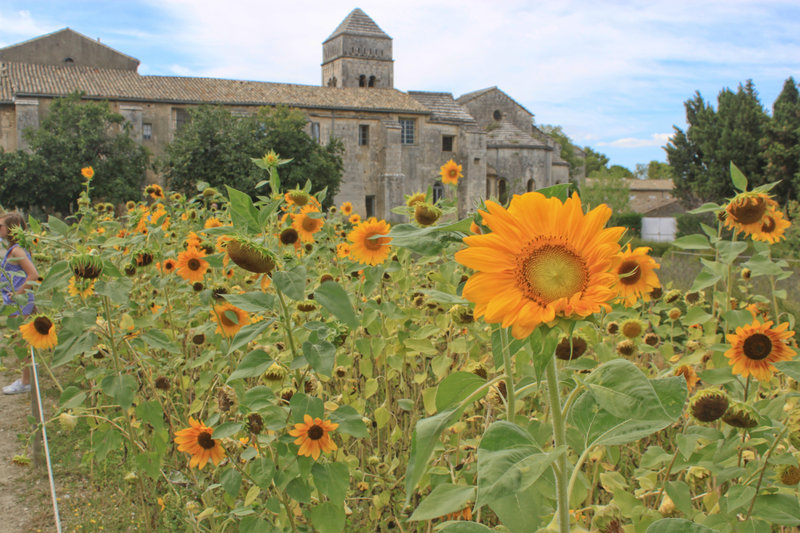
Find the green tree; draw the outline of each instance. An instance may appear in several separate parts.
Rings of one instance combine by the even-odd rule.
[[[610,161],[607,156],[594,150],[587,146],[582,149],[586,155],[585,163],[586,167],[586,176],[590,177],[599,171],[607,169]]]
[[[630,171],[618,165],[614,165],[609,169],[604,169],[594,172],[591,178],[587,179],[580,192],[583,203],[590,208],[603,204],[607,205],[616,213],[629,212],[629,188],[624,179],[632,177]],[[626,174],[619,169],[627,170]]]
[[[785,202],[790,199],[797,199],[800,192],[800,94],[794,80],[791,76],[785,82],[782,90],[773,105],[772,117],[765,129],[765,135],[761,142],[766,162],[765,176],[768,182],[781,181],[772,192]]]
[[[327,203],[338,190],[343,167],[341,157],[343,150],[340,140],[332,139],[324,146],[316,142],[303,130],[308,122],[302,112],[284,107],[264,108],[253,116],[235,116],[220,106],[202,106],[190,111],[190,120],[177,134],[174,141],[166,147],[166,154],[159,162],[159,168],[163,173],[170,188],[190,193],[195,191],[197,181],[204,181],[215,187],[230,186],[253,195],[257,193],[255,185],[266,177],[264,171],[253,164],[250,158],[260,158],[270,150],[275,150],[282,159],[294,159],[279,169],[283,187],[302,187],[307,179],[311,181],[313,193],[328,187]]]
[[[561,148],[560,157],[569,164],[570,172],[569,170],[570,178],[576,178],[580,175],[585,164],[583,155],[580,153],[581,149],[574,145],[570,138],[565,134],[561,126],[553,125],[543,125],[538,127],[546,134],[560,144]]]
[[[647,164],[637,163],[634,174],[637,179],[649,179],[653,180],[670,179],[670,180],[674,179],[675,174],[671,166],[667,163],[652,160]]]
[[[148,159],[147,151],[129,136],[131,126],[120,114],[111,112],[107,103],[82,102],[80,92],[54,100],[38,129],[26,129],[24,136],[30,146],[30,152],[17,152],[0,155],[0,162],[3,172],[0,178],[0,193],[5,204],[27,209],[41,208],[45,211],[71,212],[82,187],[83,179],[80,172],[82,167],[91,166],[96,170],[93,182],[93,199],[118,203],[139,197]]]
[[[685,102],[688,126],[686,132],[675,126],[675,133],[666,147],[668,161],[675,173],[674,179],[676,195],[685,203],[692,204],[704,201],[720,201],[734,194],[729,175],[730,162],[735,163],[745,174],[754,186],[765,182],[764,168],[765,164],[760,145],[769,118],[759,100],[752,81],[748,81],[734,92],[726,88],[719,93],[717,110],[705,102],[699,92],[691,99]]]

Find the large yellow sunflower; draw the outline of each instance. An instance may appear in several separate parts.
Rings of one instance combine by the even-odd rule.
[[[318,459],[322,452],[328,452],[337,450],[337,446],[330,437],[328,433],[338,428],[339,424],[333,423],[329,421],[323,421],[319,418],[312,419],[310,415],[304,414],[304,423],[295,424],[295,429],[289,431],[289,435],[298,438],[293,442],[299,446],[298,455],[313,457],[314,460]]]
[[[58,341],[55,326],[47,316],[43,315],[37,315],[34,319],[29,322],[19,326],[23,339],[36,349],[47,349],[55,347]]]
[[[216,467],[225,456],[225,451],[220,442],[221,441],[212,438],[213,429],[206,426],[202,423],[190,417],[189,419],[190,427],[176,432],[176,436],[173,441],[178,444],[178,450],[190,453],[192,456],[189,464],[190,468],[197,466],[200,470],[205,466],[210,459]]]
[[[189,247],[184,251],[179,254],[177,260],[177,274],[187,281],[196,282],[202,282],[205,274],[209,268],[209,263],[204,259],[205,255],[204,251],[195,247]]]
[[[300,214],[292,214],[293,221],[291,226],[297,231],[300,241],[310,243],[314,243],[314,234],[320,230],[324,224],[323,218],[315,218],[309,215],[313,213],[321,214],[319,210],[316,206],[311,205],[307,205],[301,209]]]
[[[732,229],[737,233],[741,232],[750,235],[760,230],[764,222],[763,219],[768,210],[774,210],[778,204],[765,193],[746,192],[738,195],[728,203],[725,209],[725,227]]]
[[[763,216],[761,220],[761,228],[752,232],[751,237],[754,240],[768,242],[773,244],[784,238],[784,234],[786,229],[791,226],[791,222],[785,219],[782,212],[775,208],[769,208]]]
[[[442,183],[454,185],[457,185],[459,178],[463,177],[462,170],[462,166],[457,164],[452,159],[440,167],[440,174]]]
[[[768,381],[776,369],[772,363],[776,362],[790,360],[796,355],[795,351],[787,345],[785,341],[794,335],[794,331],[787,331],[789,324],[783,323],[772,329],[773,321],[761,323],[756,318],[751,324],[737,328],[735,334],[727,334],[727,340],[732,347],[723,354],[730,359],[729,364],[733,366],[733,372],[744,377],[751,375],[761,381]]]
[[[239,330],[245,325],[250,324],[250,319],[247,312],[234,306],[228,302],[218,306],[214,306],[213,310],[217,324],[216,332],[221,333],[227,337],[234,337]]]
[[[490,323],[501,323],[502,327],[512,327],[512,335],[519,339],[526,338],[539,324],[551,322],[557,317],[587,316],[608,307],[607,302],[617,294],[613,287],[616,276],[610,269],[614,257],[621,249],[618,241],[624,230],[620,227],[603,228],[611,214],[611,209],[602,204],[584,215],[577,193],[563,203],[558,198],[547,198],[537,191],[514,196],[507,210],[495,202],[486,201],[488,212],[480,211],[484,225],[492,231],[488,234],[469,236],[462,239],[468,247],[455,253],[458,262],[477,271],[467,280],[462,295],[476,304],[474,314]]]
[[[391,249],[390,245],[391,237],[375,237],[379,235],[385,235],[389,233],[391,226],[384,220],[378,220],[373,217],[365,221],[360,223],[349,233],[347,238],[352,243],[350,247],[350,254],[353,259],[364,264],[375,265],[383,263],[387,258]]]
[[[612,263],[612,270],[617,276],[616,284],[619,300],[627,306],[633,306],[639,298],[645,301],[650,301],[650,291],[661,286],[654,270],[661,267],[648,253],[652,250],[648,247],[638,247],[632,251],[629,243],[626,249],[621,250]]]

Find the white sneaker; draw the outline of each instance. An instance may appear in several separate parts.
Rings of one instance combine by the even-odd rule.
[[[10,385],[3,388],[3,393],[9,395],[25,393],[30,392],[31,388],[30,384],[25,385],[24,386],[20,378]]]

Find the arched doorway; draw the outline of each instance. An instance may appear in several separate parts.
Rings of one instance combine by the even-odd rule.
[[[500,178],[498,181],[498,199],[500,204],[505,205],[508,200],[508,189],[507,180],[504,178]]]

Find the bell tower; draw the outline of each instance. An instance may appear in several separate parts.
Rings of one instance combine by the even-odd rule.
[[[323,43],[322,85],[330,87],[362,87],[393,88],[392,39],[378,27],[376,23],[358,7],[346,17],[336,29]]]

